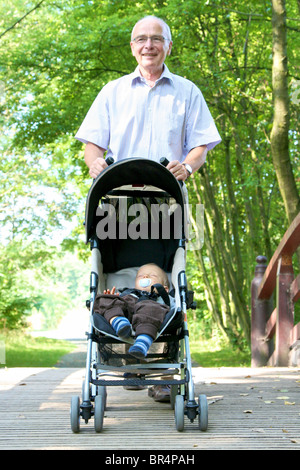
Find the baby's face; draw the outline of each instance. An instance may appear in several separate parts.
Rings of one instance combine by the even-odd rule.
[[[140,268],[137,274],[135,283],[135,287],[136,289],[145,290],[150,292],[151,290],[151,286],[154,284],[159,284],[157,283],[164,285],[164,276],[160,268],[152,265],[148,266],[149,265],[145,265]],[[167,290],[167,286],[164,286],[166,290]]]

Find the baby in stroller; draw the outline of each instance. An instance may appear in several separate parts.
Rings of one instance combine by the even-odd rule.
[[[115,286],[110,290],[106,290],[95,298],[94,312],[103,316],[110,324],[120,338],[126,339],[132,336],[134,329],[135,343],[129,348],[129,353],[138,359],[145,358],[153,341],[155,340],[158,331],[170,307],[170,299],[173,299],[168,295],[169,287],[168,276],[160,267],[153,263],[149,263],[142,266],[138,271],[136,276],[134,289],[126,289],[120,294],[116,292]]]

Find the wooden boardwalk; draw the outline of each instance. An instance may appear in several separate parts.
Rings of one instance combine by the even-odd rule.
[[[244,450],[249,449],[300,450],[300,376],[298,368],[273,368],[245,369],[231,368],[211,369],[193,368],[196,394],[206,393],[209,403],[209,426],[206,432],[199,431],[197,422],[191,423],[186,419],[184,432],[176,432],[173,413],[169,404],[163,403],[155,403],[147,394],[147,390],[139,391],[127,391],[120,387],[109,387],[108,392],[108,408],[105,413],[103,433],[99,434],[94,433],[93,418],[87,425],[81,421],[81,431],[78,435],[71,432],[69,419],[70,401],[72,395],[80,395],[84,369],[66,368],[25,368],[7,369],[1,368],[0,373],[0,450],[13,449],[51,450],[56,449],[79,450],[154,450],[188,450],[195,452],[199,450]]]

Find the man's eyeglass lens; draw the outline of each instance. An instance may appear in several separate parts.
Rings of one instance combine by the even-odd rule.
[[[138,44],[142,44],[146,43],[149,38],[153,44],[158,44],[162,43],[167,39],[162,36],[139,36],[135,38],[134,37],[133,41]]]

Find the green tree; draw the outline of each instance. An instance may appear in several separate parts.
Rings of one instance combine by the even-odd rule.
[[[201,308],[234,343],[250,337],[250,285],[257,255],[266,254],[269,258],[287,227],[286,201],[282,198],[272,158],[271,133],[274,114],[272,79],[272,37],[277,21],[272,23],[272,4],[267,1],[221,0],[195,1],[191,0],[139,1],[118,0],[86,1],[26,2],[14,0],[8,4],[0,6],[1,24],[0,79],[6,94],[2,102],[2,143],[6,156],[4,172],[8,175],[5,188],[2,178],[0,192],[14,191],[8,180],[18,180],[17,174],[24,175],[15,188],[15,206],[19,211],[18,195],[24,191],[27,197],[36,183],[30,169],[39,168],[39,180],[46,187],[56,188],[62,197],[60,207],[49,208],[42,190],[39,196],[46,215],[43,222],[33,218],[32,212],[22,212],[23,223],[10,212],[1,218],[16,236],[34,219],[36,231],[46,226],[50,217],[54,227],[78,214],[80,220],[73,244],[83,232],[82,224],[85,198],[90,181],[84,164],[82,146],[73,138],[92,101],[105,83],[133,70],[136,64],[129,47],[131,29],[136,20],[149,13],[163,17],[171,26],[174,44],[168,63],[171,70],[192,80],[201,88],[224,141],[209,154],[206,166],[189,182],[190,199],[194,204],[201,202],[205,207],[205,240],[203,249],[189,257],[193,283],[202,291]],[[289,59],[287,82],[288,90],[292,94],[291,83],[299,78],[299,12],[296,0],[290,0],[286,6],[287,55]],[[299,140],[299,106],[295,100],[289,106],[289,153],[296,189],[299,194],[300,168],[297,147]],[[5,208],[12,207],[11,199],[7,196]],[[24,179],[30,182],[29,191]]]
[[[271,135],[271,147],[275,171],[278,179],[279,186],[284,203],[287,216],[290,224],[300,211],[300,195],[296,184],[290,157],[289,148],[289,133],[290,121],[288,79],[288,67],[286,5],[285,0],[272,0],[273,47],[273,64],[272,71],[274,106],[274,112],[273,125]]]
[[[51,260],[54,254],[53,248],[49,248],[42,242],[27,243],[14,241],[4,246],[0,246],[0,328],[13,329],[25,327],[27,324],[27,318],[30,314],[33,308],[38,306],[43,296],[42,287],[39,283],[41,273],[49,275],[52,269],[51,264]]]

